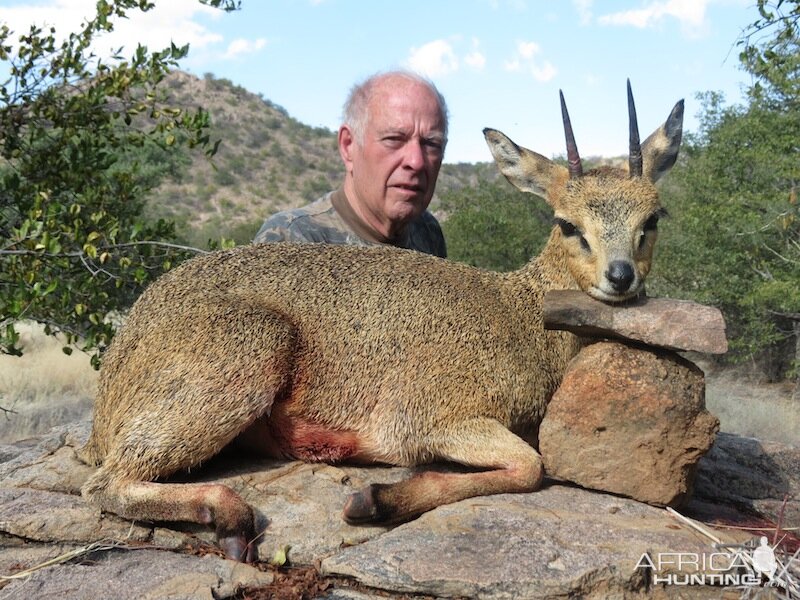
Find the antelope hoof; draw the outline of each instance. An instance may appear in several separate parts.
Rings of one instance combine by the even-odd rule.
[[[257,560],[257,550],[255,542],[249,543],[246,535],[232,535],[224,537],[218,539],[218,543],[228,559],[249,563]]]
[[[378,524],[387,521],[387,516],[381,506],[377,496],[378,489],[385,486],[378,484],[371,484],[362,490],[351,495],[346,502],[343,512],[343,518],[350,525],[367,524]]]

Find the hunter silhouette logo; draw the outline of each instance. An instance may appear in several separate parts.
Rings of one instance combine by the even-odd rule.
[[[778,565],[775,555],[774,549],[768,545],[768,538],[763,535],[760,539],[760,544],[753,552],[752,557],[752,561],[754,569],[767,577],[772,582]]]

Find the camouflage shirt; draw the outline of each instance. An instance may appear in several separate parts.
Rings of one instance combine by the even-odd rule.
[[[418,218],[407,226],[397,239],[385,238],[362,221],[355,213],[347,200],[343,190],[339,189],[326,195],[305,207],[280,212],[268,218],[261,227],[254,239],[256,243],[285,241],[303,243],[320,243],[362,245],[389,244],[402,248],[410,249],[446,258],[446,246],[440,225],[432,214],[426,211]]]

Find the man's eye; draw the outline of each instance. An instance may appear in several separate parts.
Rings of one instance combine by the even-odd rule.
[[[405,140],[401,136],[397,135],[392,135],[390,136],[385,136],[382,140],[385,144],[395,146],[403,144]]]

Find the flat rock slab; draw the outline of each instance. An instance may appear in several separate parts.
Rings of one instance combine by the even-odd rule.
[[[244,461],[236,455],[217,457],[198,472],[192,481],[223,483],[238,492],[253,508],[263,533],[258,544],[258,555],[266,561],[289,546],[289,559],[297,564],[310,564],[344,546],[361,543],[386,531],[386,527],[352,527],[342,520],[341,511],[349,494],[371,483],[390,483],[410,476],[414,470],[402,468],[339,468],[331,465],[256,459]],[[173,529],[128,521],[109,513],[103,513],[80,497],[80,487],[93,470],[76,459],[75,450],[83,444],[90,430],[87,422],[55,429],[41,438],[16,445],[0,446],[0,474],[0,532],[35,541],[89,543],[106,538],[147,541],[165,548],[178,548],[200,541],[214,543],[214,533],[210,528],[178,523]]]
[[[562,485],[551,485],[536,493],[475,498],[431,511],[415,521],[393,529],[346,526],[339,516],[346,495],[368,482],[390,482],[410,475],[410,469],[378,467],[346,467],[238,459],[229,455],[205,467],[195,476],[232,485],[253,504],[265,528],[258,552],[267,561],[278,548],[289,547],[289,560],[296,565],[321,564],[334,586],[319,597],[334,600],[366,600],[399,594],[501,598],[538,598],[555,594],[577,597],[646,597],[652,592],[646,575],[635,566],[643,551],[712,551],[707,540],[668,516],[665,511],[627,499]],[[0,598],[56,598],[60,600],[95,598],[205,598],[234,596],[238,586],[267,586],[270,574],[213,556],[202,557],[181,553],[187,544],[214,537],[208,529],[130,522],[87,506],[75,491],[88,472],[71,454],[89,432],[85,423],[60,428],[34,440],[0,448],[0,575],[6,575],[43,562],[67,550],[111,537],[145,549],[104,551],[60,566],[47,567],[23,580],[13,580],[0,589]],[[797,494],[794,475],[780,474],[781,468],[795,466],[800,449],[781,449],[795,457],[771,455],[772,447],[765,445],[761,457],[781,483],[773,492]],[[736,469],[736,436],[722,436],[719,454],[704,471],[709,479],[719,468]],[[747,494],[751,488],[746,481],[751,462],[743,463],[738,486]],[[718,596],[719,590],[693,587],[687,597]],[[730,531],[714,531],[722,538],[744,540],[752,534]],[[368,587],[348,590],[350,575]]]
[[[439,597],[510,598],[621,596],[626,591],[643,590],[650,574],[636,565],[644,552],[708,552],[710,548],[706,541],[679,526],[665,511],[630,500],[562,486],[551,486],[532,494],[512,494],[472,499],[441,507],[376,539],[356,547],[346,549],[322,562],[322,573],[351,576],[368,585],[396,592],[419,592]]]
[[[338,467],[319,463],[313,464],[272,460],[253,460],[243,464],[234,457],[227,457],[213,463],[196,481],[211,481],[227,485],[236,491],[255,509],[257,524],[263,531],[258,546],[259,558],[269,560],[277,551],[289,547],[289,559],[296,564],[311,564],[321,556],[332,554],[344,546],[358,544],[382,534],[389,527],[371,526],[350,526],[342,518],[342,510],[349,495],[372,482],[389,483],[408,477],[411,470],[400,468],[380,468]],[[197,536],[210,542],[214,541],[214,534],[208,528],[190,528]]]
[[[643,298],[617,305],[601,302],[578,290],[555,290],[546,293],[543,306],[545,329],[563,329],[584,337],[608,337],[624,339],[678,351],[692,351],[715,354],[724,354],[728,349],[724,319],[719,309],[688,301],[659,298]]]
[[[212,556],[200,557],[143,549],[98,553],[75,562],[55,566],[35,572],[28,578],[13,581],[0,591],[2,597],[64,600],[74,598],[94,599],[111,598],[118,600],[182,600],[186,599],[211,600],[232,596],[242,586],[263,586],[272,583],[273,576],[252,566]],[[30,567],[23,558],[19,566]]]

